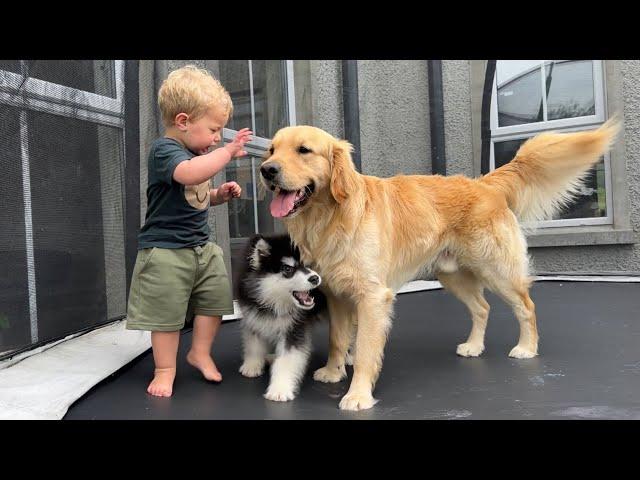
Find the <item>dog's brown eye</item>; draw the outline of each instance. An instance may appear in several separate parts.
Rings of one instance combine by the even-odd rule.
[[[272,145],[269,149],[270,156],[271,155],[273,155],[274,151],[274,149]]]
[[[302,154],[311,153],[313,152],[305,146],[301,146],[298,148],[298,152]]]

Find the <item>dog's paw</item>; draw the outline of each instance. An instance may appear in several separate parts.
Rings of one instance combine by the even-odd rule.
[[[262,375],[264,366],[263,364],[256,362],[244,362],[240,367],[239,371],[244,377],[254,378]]]
[[[353,355],[349,352],[347,352],[345,356],[345,364],[351,366],[353,365]]]
[[[484,349],[484,345],[480,344],[468,343],[462,343],[457,346],[456,353],[461,356],[466,357],[478,357],[483,353]]]
[[[509,354],[510,357],[521,359],[534,358],[538,353],[522,346],[518,345],[512,349]]]
[[[314,380],[319,381],[325,383],[337,383],[346,377],[346,370],[344,366],[338,368],[330,367],[325,366],[315,371],[313,376]]]
[[[373,407],[378,401],[368,392],[363,393],[357,392],[352,393],[348,392],[341,400],[339,404],[339,408],[343,410],[356,411],[368,409]]]
[[[263,396],[267,399],[273,401],[286,402],[294,399],[295,395],[294,391],[289,387],[284,386],[270,385],[266,392]]]

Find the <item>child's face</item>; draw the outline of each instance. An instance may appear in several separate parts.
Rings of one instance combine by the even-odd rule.
[[[222,109],[216,108],[211,108],[201,117],[194,121],[187,118],[180,129],[183,133],[183,141],[190,150],[199,155],[207,154],[210,147],[221,142],[222,130],[228,120],[226,115]]]

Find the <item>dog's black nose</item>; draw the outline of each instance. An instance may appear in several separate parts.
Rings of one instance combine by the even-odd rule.
[[[320,280],[318,275],[313,275],[308,278],[308,280],[313,286],[318,285],[319,281]]]
[[[272,180],[280,173],[280,168],[279,164],[275,163],[267,163],[269,164],[262,165],[260,169],[262,176],[267,180]]]

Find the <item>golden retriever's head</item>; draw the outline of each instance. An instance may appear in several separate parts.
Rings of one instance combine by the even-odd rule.
[[[285,127],[276,133],[262,163],[260,170],[262,183],[274,192],[274,198],[271,204],[271,212],[273,216],[291,218],[299,214],[315,196],[326,196],[338,203],[344,202],[352,190],[356,173],[350,154],[352,147],[347,141],[337,139],[319,128],[308,126]]]

